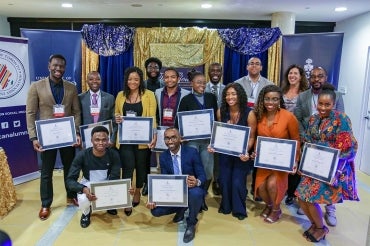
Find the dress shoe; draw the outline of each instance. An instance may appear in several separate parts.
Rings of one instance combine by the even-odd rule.
[[[107,213],[111,215],[117,215],[117,210],[115,209],[110,209],[112,210],[107,210]]]
[[[125,212],[126,216],[130,216],[132,213],[132,209],[124,209],[124,214]]]
[[[221,207],[218,209],[218,213],[224,214],[227,215],[225,214],[229,214],[232,212],[227,212],[222,208]]]
[[[143,196],[147,196],[148,194],[148,185],[145,183],[141,191],[141,193]]]
[[[91,220],[90,222],[90,218],[91,212],[90,213],[86,215],[82,214],[80,221],[80,224],[82,228],[87,228],[90,224]]]
[[[182,211],[178,211],[173,218],[173,220],[171,220],[175,223],[179,223],[177,222],[183,221],[184,217],[184,212],[185,212],[183,209]]]
[[[77,207],[79,206],[78,202],[76,198],[68,198],[67,196],[66,202],[67,206],[77,206]]]
[[[193,240],[195,236],[195,227],[193,224],[192,226],[188,226],[185,231],[183,241],[185,243],[187,243]]]
[[[201,207],[201,210],[206,211],[208,211],[208,207],[205,201],[204,199]]]
[[[214,195],[219,195],[221,194],[220,189],[218,182],[215,182],[215,180],[212,184],[212,190]]]
[[[51,212],[50,208],[42,207],[39,212],[39,217],[41,220],[45,220],[49,218],[47,217],[49,217]]]
[[[243,220],[249,216],[235,213],[234,215],[234,213],[231,215],[239,220]]]

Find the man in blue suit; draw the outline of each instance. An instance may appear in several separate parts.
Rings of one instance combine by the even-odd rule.
[[[187,219],[187,226],[183,240],[185,244],[193,240],[195,236],[195,227],[197,223],[197,216],[200,210],[205,194],[204,188],[202,186],[206,180],[205,172],[199,154],[195,148],[185,146],[181,144],[181,138],[177,128],[170,127],[164,131],[164,136],[165,144],[169,148],[160,155],[160,165],[162,174],[188,175],[187,179],[188,193],[188,200],[189,216]],[[174,224],[184,219],[184,214],[188,207],[157,207],[155,203],[147,203],[147,208],[151,209],[152,215],[156,217],[176,213],[173,219]]]
[[[85,92],[78,95],[79,100],[81,108],[81,117],[82,125],[84,125],[108,120],[112,120],[113,131],[109,143],[110,146],[114,146],[117,132],[117,126],[115,122],[115,117],[114,113],[115,107],[115,100],[114,96],[106,92],[100,91],[101,79],[100,75],[97,71],[93,71],[87,74],[87,83],[89,87],[89,90]]]

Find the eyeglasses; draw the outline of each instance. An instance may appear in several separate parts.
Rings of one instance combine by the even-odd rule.
[[[251,62],[249,63],[248,64],[248,65],[253,66],[259,66],[262,64],[258,62]]]
[[[276,97],[271,98],[265,97],[264,100],[264,102],[271,102],[276,103],[280,101],[280,98]]]
[[[148,65],[147,70],[159,70],[159,66],[149,66]]]
[[[311,74],[310,79],[321,79],[325,77],[325,75],[323,74],[320,74],[316,75],[312,75]]]
[[[178,139],[178,137],[176,136],[172,136],[170,137],[164,137],[164,141],[168,142],[168,141],[172,140],[170,141],[177,141]]]

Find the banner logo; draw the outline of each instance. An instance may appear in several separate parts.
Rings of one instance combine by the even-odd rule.
[[[0,49],[0,99],[4,99],[12,97],[21,91],[25,83],[26,77],[25,71],[24,67],[22,63],[16,56],[9,52],[4,50]]]

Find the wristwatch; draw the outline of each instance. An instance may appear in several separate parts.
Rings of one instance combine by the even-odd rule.
[[[198,178],[197,180],[197,185],[198,187],[201,186],[201,182]]]

